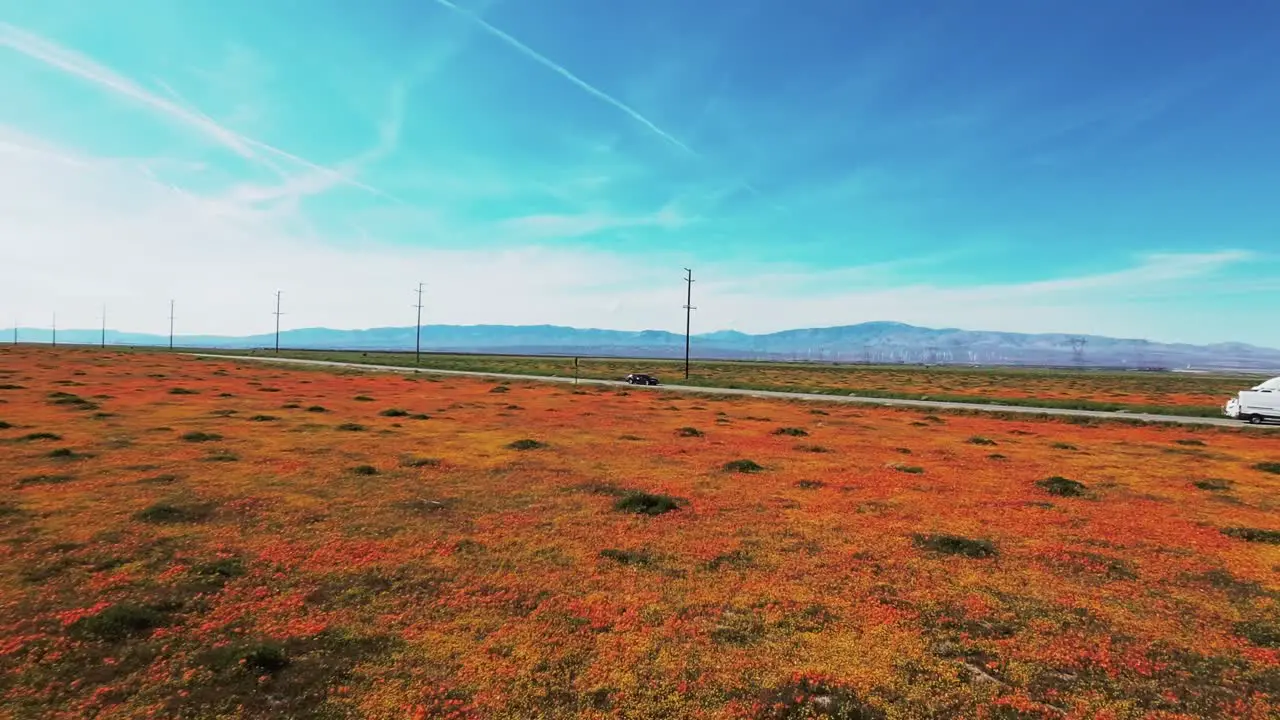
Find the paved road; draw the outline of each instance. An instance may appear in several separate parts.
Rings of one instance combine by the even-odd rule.
[[[1168,415],[1129,413],[1006,405],[865,397],[859,396],[674,385],[664,385],[654,388],[630,385],[621,381],[589,379],[579,379],[579,385],[612,386],[680,392],[734,395],[761,398],[932,409],[997,412],[1092,418],[1111,420],[1131,420],[1188,425],[1253,428],[1278,430],[1280,425],[1251,426],[1225,417],[1192,417]],[[324,366],[372,371],[450,375],[542,382],[575,383],[572,377],[548,376],[408,367],[289,358],[203,353],[189,353],[194,356],[224,359],[315,366]]]

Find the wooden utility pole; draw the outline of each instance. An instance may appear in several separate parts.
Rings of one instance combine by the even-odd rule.
[[[415,364],[420,364],[421,342],[421,317],[423,305],[422,299],[423,297],[423,283],[420,282],[417,289],[418,301],[416,306],[417,310],[416,332],[415,343]]]
[[[685,358],[684,376],[687,381],[690,375],[690,352],[691,310],[696,309],[691,303],[691,290],[693,281],[691,269],[685,268],[686,272],[687,294],[687,300],[684,307],[686,310],[686,329]]]
[[[281,307],[281,297],[282,291],[278,290],[276,308],[274,314],[276,318],[275,339],[275,353],[279,354],[280,317],[281,315],[280,305]]]
[[[52,318],[52,336],[51,345],[56,347],[56,334],[57,330],[56,319],[56,311]]]
[[[170,322],[169,333],[169,349],[172,350],[174,346],[174,325],[175,315],[174,311],[175,307],[175,300],[171,299],[170,306],[170,314],[169,318]]]
[[[101,349],[105,349],[106,327],[106,304],[103,305],[102,320],[101,345]]]

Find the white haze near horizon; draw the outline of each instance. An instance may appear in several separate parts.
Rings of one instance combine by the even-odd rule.
[[[0,326],[48,327],[55,312],[60,328],[97,328],[105,304],[111,329],[167,334],[170,298],[177,301],[177,333],[239,336],[272,332],[275,291],[284,291],[282,327],[350,329],[413,325],[416,282],[426,281],[425,324],[561,325],[626,330],[662,329],[683,333],[685,289],[682,276],[689,257],[633,257],[579,248],[532,244],[518,249],[439,250],[372,239],[355,227],[345,238],[320,237],[299,208],[266,211],[224,198],[207,198],[161,181],[155,161],[97,157],[50,145],[0,126],[0,245],[7,274],[0,288]],[[1262,345],[1280,346],[1280,333],[1263,308],[1225,315],[1209,301],[1218,283],[1214,275],[1253,258],[1244,251],[1150,255],[1121,270],[1061,280],[951,287],[894,281],[893,267],[876,266],[826,271],[728,262],[696,265],[694,333],[731,329],[752,333],[889,320],[924,326],[1037,333],[1059,332],[1199,343],[1237,340]],[[1172,315],[1168,304],[1197,291],[1205,295],[1204,307]]]

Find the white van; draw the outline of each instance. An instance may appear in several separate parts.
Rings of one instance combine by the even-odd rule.
[[[1280,421],[1280,377],[1276,377],[1248,390],[1239,392],[1237,397],[1231,398],[1224,407],[1224,414],[1229,417],[1256,424],[1269,420]]]

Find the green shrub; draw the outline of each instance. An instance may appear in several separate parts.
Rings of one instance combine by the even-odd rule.
[[[212,511],[211,507],[207,505],[178,505],[167,503],[156,503],[135,514],[135,519],[144,522],[155,524],[170,524],[199,522],[209,517]]]
[[[970,444],[982,446],[994,446],[998,444],[995,441],[982,436],[973,436],[966,441]]]
[[[306,412],[319,413],[324,413],[328,411],[325,407],[318,405],[313,405],[306,408]]]
[[[250,416],[249,420],[255,422],[270,422],[275,421],[279,419],[278,417],[264,414]]]
[[[221,440],[222,436],[215,433],[211,433],[200,431],[193,431],[182,434],[181,439],[188,442],[204,442]]]
[[[1280,531],[1237,526],[1224,528],[1220,530],[1224,535],[1250,542],[1269,544],[1280,544]]]
[[[1238,623],[1234,627],[1235,632],[1259,647],[1280,649],[1280,621],[1268,618],[1243,621]]]
[[[1233,486],[1230,480],[1212,478],[1196,481],[1192,484],[1198,489],[1210,491],[1224,491],[1228,490]]]
[[[888,466],[894,470],[909,474],[924,474],[924,468],[919,466],[915,466],[898,463],[893,463]]]
[[[914,544],[919,548],[943,554],[956,555],[972,558],[986,558],[995,556],[997,552],[996,546],[989,540],[968,538],[961,536],[946,534],[917,534],[912,536]]]
[[[796,487],[802,489],[817,489],[825,487],[825,483],[815,480],[800,480],[795,485]]]
[[[358,395],[354,397],[354,400],[359,401],[366,402],[370,402],[375,399],[371,397],[366,395]]]
[[[749,459],[740,459],[725,463],[722,467],[725,472],[744,473],[748,474],[762,472],[765,468],[757,463]]]
[[[545,448],[548,446],[545,443],[531,439],[521,439],[508,444],[506,448],[514,450],[523,451]]]
[[[1036,485],[1052,495],[1067,497],[1074,497],[1084,495],[1087,489],[1085,485],[1079,482],[1059,476],[1054,476],[1035,482]]]
[[[404,467],[437,467],[443,462],[437,458],[413,456],[414,455],[406,455],[401,458],[400,464]]]
[[[777,429],[772,433],[775,435],[797,437],[806,437],[809,433],[802,428],[792,427],[782,427]]]
[[[193,395],[198,394],[198,391],[180,387],[176,387],[169,390],[169,394],[174,395]]]
[[[390,408],[382,411],[378,414],[384,417],[406,417],[410,415],[410,412],[397,408]]]
[[[73,406],[76,410],[95,410],[99,408],[98,405],[73,394],[64,392],[55,392],[49,394],[52,404]]]
[[[1050,445],[1054,449],[1073,451],[1078,450],[1078,447],[1070,443],[1062,442],[1055,442]]]
[[[46,440],[57,441],[62,439],[62,436],[51,432],[34,432],[19,438],[22,441],[35,441]]]
[[[224,581],[245,575],[246,569],[241,559],[232,557],[197,564],[192,569],[192,573],[199,577],[220,581]]]
[[[17,482],[18,486],[61,484],[74,480],[74,476],[61,474],[39,474],[20,478]]]
[[[349,469],[349,472],[356,475],[368,476],[377,475],[379,471],[374,466],[366,464],[361,464],[353,467]]]
[[[756,611],[744,611],[728,610],[723,613],[717,624],[708,635],[716,642],[730,645],[743,646],[754,644],[763,638],[767,631],[765,622]]]
[[[615,502],[614,509],[618,511],[654,516],[659,515],[679,509],[680,501],[670,496],[634,491],[625,494]]]
[[[365,426],[355,423],[347,422],[349,423],[343,423],[337,426],[336,429],[342,431],[357,432],[366,430]]]
[[[240,659],[241,663],[256,674],[275,674],[289,665],[289,660],[283,647],[276,643],[262,643],[250,647],[243,652]]]
[[[681,427],[676,432],[677,436],[684,437],[701,437],[705,434],[696,428],[692,427]]]
[[[1178,439],[1174,441],[1177,445],[1190,446],[1194,446],[1201,447],[1207,445],[1204,441],[1197,439]]]
[[[75,621],[69,628],[73,635],[108,641],[116,641],[143,634],[162,625],[165,619],[163,614],[152,608],[130,603],[120,603],[110,606],[93,615],[87,616]]]
[[[1253,466],[1256,470],[1273,474],[1280,474],[1280,462],[1261,462],[1263,463],[1258,463]]]
[[[604,549],[599,552],[599,556],[603,558],[609,559],[624,565],[649,565],[653,563],[654,557],[648,552],[641,550]]]

